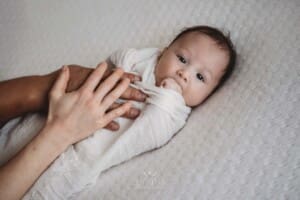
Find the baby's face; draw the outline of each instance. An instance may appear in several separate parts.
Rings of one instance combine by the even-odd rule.
[[[155,68],[155,73],[156,85],[159,86],[169,84],[174,85],[170,88],[174,88],[181,93],[186,103],[186,105],[191,106],[199,105],[213,90],[217,85],[224,72],[226,66],[229,60],[229,57],[226,51],[220,48],[215,42],[215,41],[208,36],[200,33],[192,32],[184,35],[177,40],[162,52],[162,54]]]

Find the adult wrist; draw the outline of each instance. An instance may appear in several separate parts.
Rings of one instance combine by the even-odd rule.
[[[58,123],[46,123],[46,124],[40,133],[41,137],[45,137],[43,139],[45,140],[55,147],[61,153],[67,149],[67,147],[71,145],[72,143],[70,138],[68,137],[66,137],[67,130],[63,126]]]

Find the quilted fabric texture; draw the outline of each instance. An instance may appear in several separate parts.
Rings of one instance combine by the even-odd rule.
[[[230,33],[239,54],[237,68],[232,77],[225,86],[202,105],[194,110],[185,127],[164,147],[144,154],[109,170],[98,178],[97,184],[89,190],[78,194],[77,199],[235,199],[300,199],[300,126],[300,4],[300,0],[251,0],[247,1],[229,0],[192,0],[188,1],[176,0],[154,1],[138,0],[100,0],[75,2],[70,0],[62,1],[19,1],[1,0],[0,8],[0,80],[26,75],[47,73],[65,64],[74,63],[93,67],[116,49],[130,47],[164,47],[184,27],[201,24],[216,26]]]

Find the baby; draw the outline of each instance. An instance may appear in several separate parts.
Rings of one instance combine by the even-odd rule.
[[[105,170],[144,152],[164,145],[179,130],[183,127],[190,112],[190,108],[201,104],[225,82],[233,71],[236,55],[231,41],[218,30],[207,26],[196,26],[184,30],[162,51],[155,48],[150,48],[138,50],[134,49],[118,50],[107,59],[110,66],[121,66],[125,71],[139,74],[142,78],[142,82],[136,82],[133,86],[138,88],[148,95],[147,104],[135,103],[142,111],[141,115],[134,121],[126,119],[118,119],[121,126],[118,132],[112,134],[108,131],[103,129],[98,131],[88,138],[68,148],[49,168],[40,178],[26,195],[24,199],[65,199],[71,197],[93,183],[100,174]]]

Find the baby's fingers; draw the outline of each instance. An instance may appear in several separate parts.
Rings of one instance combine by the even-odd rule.
[[[63,66],[62,70],[61,71],[50,92],[50,97],[53,98],[57,99],[59,98],[65,93],[69,78],[69,68],[67,66]]]

